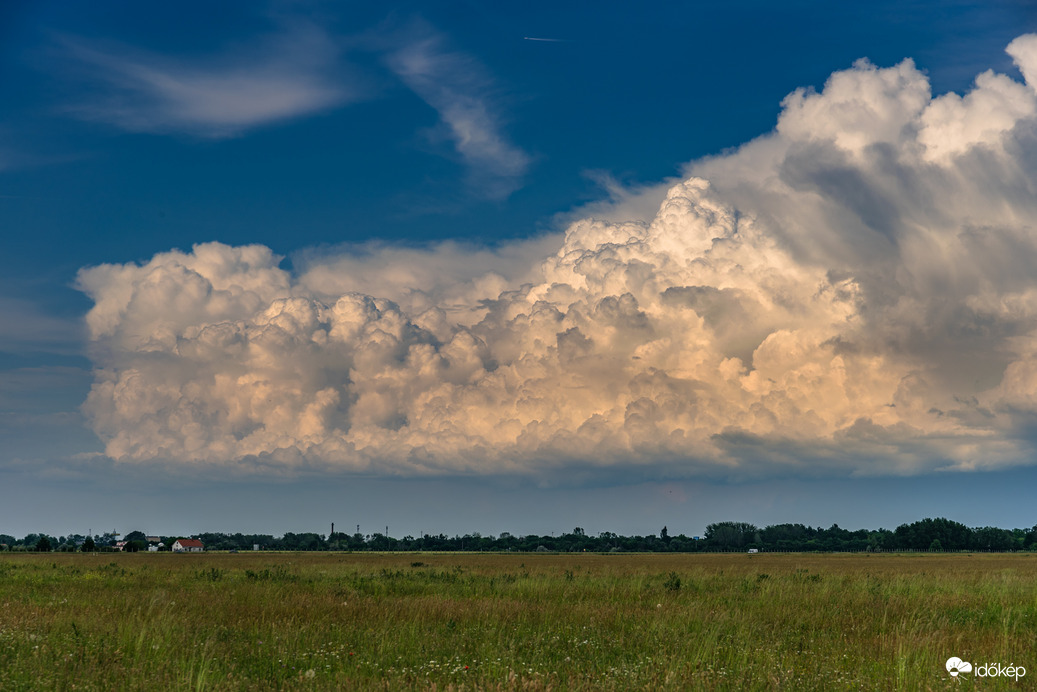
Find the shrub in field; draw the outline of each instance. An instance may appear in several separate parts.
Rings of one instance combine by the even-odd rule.
[[[257,570],[245,569],[245,577],[250,581],[267,581],[282,582],[295,581],[299,578],[291,572],[285,565],[275,565],[274,567]]]
[[[222,580],[226,572],[227,571],[216,567],[211,567],[207,569],[200,570],[196,572],[196,578],[203,581],[209,581],[214,582]]]

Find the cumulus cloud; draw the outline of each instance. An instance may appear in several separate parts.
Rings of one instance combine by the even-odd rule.
[[[464,473],[542,473],[578,467],[665,467],[667,473],[734,476],[793,472],[878,474],[990,468],[1030,462],[1037,411],[1037,195],[1035,191],[1037,35],[1018,38],[1008,49],[1027,81],[984,72],[968,94],[932,96],[926,76],[909,61],[884,69],[863,61],[831,77],[821,91],[797,90],[787,97],[775,130],[731,153],[691,164],[687,179],[669,188],[651,221],[581,218],[560,237],[489,251],[448,244],[424,249],[364,248],[330,256],[309,255],[290,273],[266,247],[212,244],[157,255],[145,264],[103,265],[82,270],[78,285],[96,301],[87,318],[96,361],[95,382],[84,409],[111,457],[127,461],[157,460],[286,469],[307,465],[390,474]]]
[[[131,131],[164,133],[175,132],[215,138],[235,136],[255,127],[314,113],[359,97],[358,91],[346,87],[337,68],[338,51],[327,33],[312,24],[296,22],[279,33],[248,48],[223,55],[196,59],[172,58],[125,47],[101,47],[78,39],[66,38],[62,41],[68,55],[82,67],[86,80],[102,87],[98,92],[70,109],[84,118],[107,122]]]
[[[303,251],[293,256],[293,265],[298,274],[297,284],[309,294],[326,302],[333,302],[337,297],[350,292],[366,293],[391,300],[410,314],[419,314],[434,307],[451,316],[452,321],[467,324],[480,320],[484,312],[479,301],[496,298],[508,287],[538,280],[538,262],[557,249],[563,237],[559,234],[512,242],[494,249],[450,241],[427,247],[394,246],[374,243],[343,247],[330,255],[325,252]]]

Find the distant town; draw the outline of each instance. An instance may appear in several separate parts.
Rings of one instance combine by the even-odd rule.
[[[888,530],[847,530],[836,525],[826,528],[787,523],[760,527],[744,522],[720,522],[707,525],[704,536],[671,535],[665,525],[657,535],[626,536],[604,531],[592,536],[579,527],[558,535],[515,535],[505,532],[495,536],[476,533],[454,536],[425,534],[395,538],[385,533],[335,532],[333,523],[329,533],[286,533],[279,537],[267,534],[201,533],[190,536],[150,535],[136,529],[124,535],[114,531],[95,535],[52,536],[34,532],[20,539],[0,533],[0,551],[29,552],[118,552],[287,551],[365,551],[406,552],[439,551],[536,552],[838,552],[951,551],[1000,552],[1037,550],[1037,526],[1027,529],[1005,529],[994,527],[969,527],[946,518],[928,518]]]

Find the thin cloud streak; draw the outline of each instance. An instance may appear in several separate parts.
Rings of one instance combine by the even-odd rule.
[[[532,158],[506,136],[496,83],[487,68],[473,56],[451,48],[447,37],[418,19],[399,31],[378,31],[347,40],[334,38],[315,24],[297,20],[283,25],[275,36],[256,41],[250,48],[213,56],[182,58],[154,54],[124,46],[106,46],[79,37],[58,37],[62,68],[93,88],[73,104],[62,106],[67,112],[83,119],[108,123],[128,131],[187,135],[214,139],[236,137],[258,127],[307,116],[371,97],[357,76],[346,69],[339,43],[379,54],[394,76],[439,114],[439,128],[432,135],[449,141],[468,171],[467,186],[482,198],[503,199],[521,186]]]
[[[481,194],[492,199],[504,198],[519,187],[532,159],[507,139],[493,98],[494,82],[486,68],[470,55],[449,48],[445,37],[423,23],[415,22],[402,36],[401,45],[387,53],[386,64],[411,90],[438,112],[448,137],[470,170],[470,185]]]
[[[21,354],[55,353],[62,354],[79,354],[85,335],[80,319],[62,319],[46,314],[41,308],[30,301],[0,296],[0,351]]]
[[[179,133],[208,138],[237,137],[249,129],[313,114],[361,97],[358,91],[344,83],[334,42],[322,29],[311,24],[297,22],[245,51],[203,58],[176,58],[151,54],[130,47],[102,47],[80,38],[64,37],[59,40],[64,56],[98,89],[67,109],[81,118],[105,122],[133,132]]]

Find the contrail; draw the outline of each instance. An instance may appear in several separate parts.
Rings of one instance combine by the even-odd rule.
[[[569,42],[565,39],[549,38],[528,37],[523,37],[523,40],[535,41],[546,42]]]

